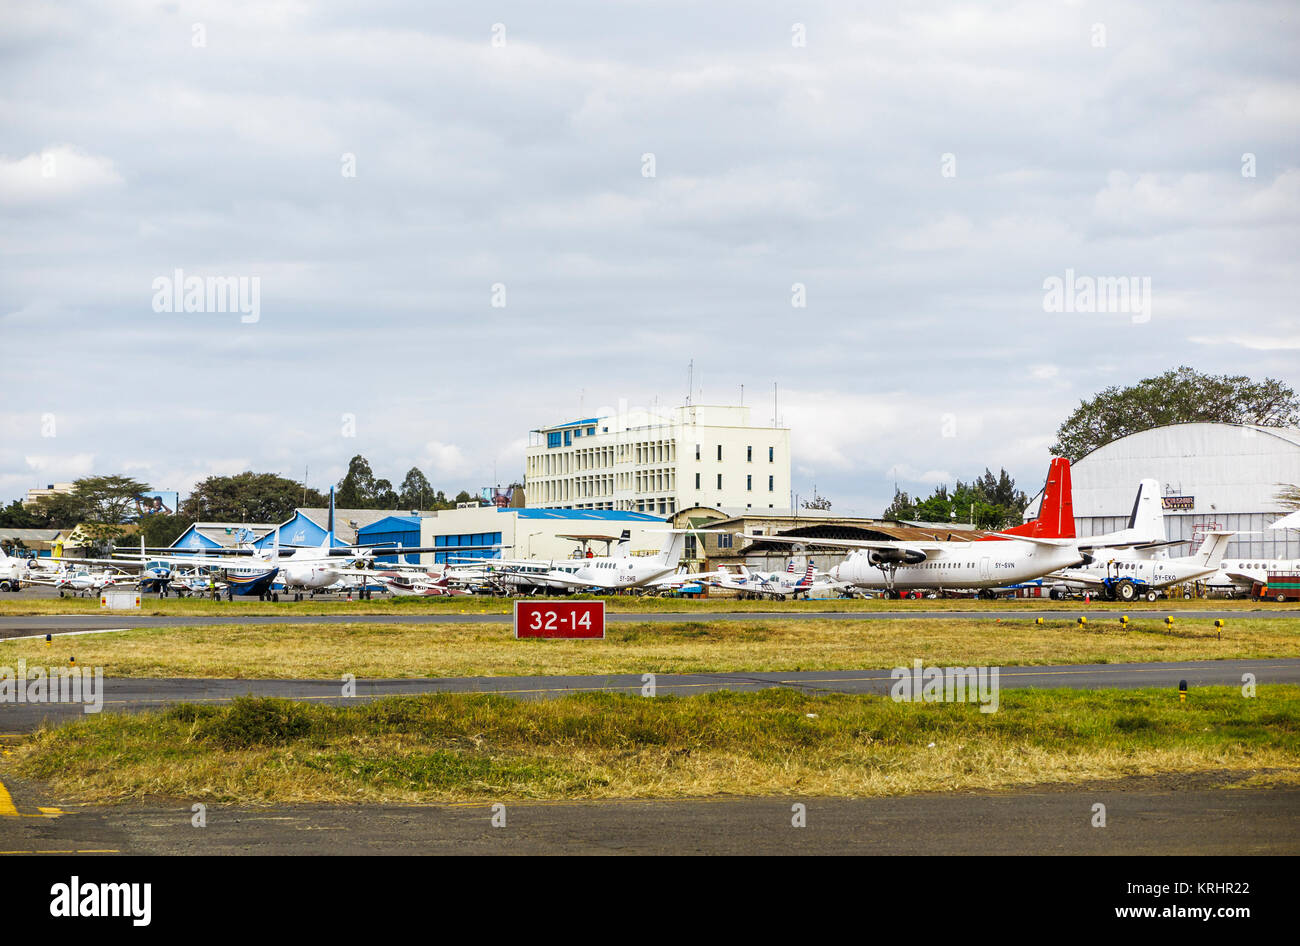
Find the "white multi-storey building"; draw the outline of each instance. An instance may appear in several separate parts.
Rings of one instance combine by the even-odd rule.
[[[526,458],[526,497],[528,507],[621,510],[668,516],[690,506],[709,506],[736,514],[749,510],[787,510],[790,504],[791,474],[788,428],[751,425],[749,407],[689,405],[675,409],[666,417],[646,411],[623,412],[540,428],[531,432]]]

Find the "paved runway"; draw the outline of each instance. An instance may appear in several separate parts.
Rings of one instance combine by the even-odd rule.
[[[110,712],[130,712],[158,708],[176,702],[226,703],[245,695],[278,697],[342,705],[352,700],[441,692],[470,692],[493,693],[524,699],[547,699],[578,692],[605,692],[640,693],[645,682],[640,674],[356,680],[356,697],[343,697],[338,680],[280,680],[109,678],[104,680],[103,709]],[[1191,686],[1241,685],[1243,673],[1254,674],[1257,684],[1300,683],[1300,659],[1268,659],[999,668],[999,688],[1108,688],[1166,687],[1173,691],[1183,679]],[[777,687],[795,688],[811,693],[888,694],[892,683],[890,670],[800,672],[795,671],[664,674],[655,675],[656,695],[688,695],[727,690],[750,692]],[[0,733],[30,732],[46,720],[53,722],[83,717],[85,708],[78,704],[50,704],[4,703],[0,705]]]
[[[0,616],[0,639],[54,633],[116,628],[196,626],[217,626],[225,624],[336,624],[349,623],[382,624],[511,623],[511,614],[464,614],[449,612],[403,614],[310,614],[178,616],[133,615],[128,613],[15,616]],[[1049,621],[1073,621],[1083,614],[1094,620],[1118,619],[1119,610],[1089,610],[1086,605],[1072,610],[1015,610],[994,608],[976,611],[892,611],[814,612],[810,611],[629,613],[607,612],[608,623],[672,623],[718,621],[821,620],[871,621],[876,620],[982,620],[1031,621],[1038,616]],[[1262,608],[1258,610],[1132,610],[1125,612],[1135,619],[1149,618],[1162,619],[1167,612],[1176,619],[1288,619],[1300,621],[1300,609],[1282,610]]]
[[[98,808],[68,808],[59,817],[42,817],[27,803],[34,786],[11,784],[21,815],[0,818],[0,853],[248,854],[1032,854],[1151,855],[1300,854],[1300,790],[1149,789],[1143,779],[1097,786],[1010,794],[960,794],[861,799],[769,798],[541,803],[507,802],[504,827],[492,827],[489,803],[439,806],[279,806],[263,808],[208,808],[206,827],[194,827],[190,801]],[[1093,805],[1106,805],[1106,827],[1092,827]],[[806,805],[806,827],[792,826],[794,803]]]

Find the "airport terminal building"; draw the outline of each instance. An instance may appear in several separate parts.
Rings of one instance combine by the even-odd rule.
[[[749,407],[688,405],[663,416],[645,410],[577,420],[531,431],[525,461],[525,489],[528,507],[628,511],[668,517],[690,507],[707,506],[733,513],[790,509],[791,474],[789,428],[753,425]]]
[[[1283,485],[1300,485],[1300,429],[1217,423],[1192,423],[1164,426],[1126,436],[1094,450],[1072,465],[1073,502],[1078,535],[1098,535],[1125,527],[1140,479],[1153,478],[1161,483],[1167,538],[1186,540],[1190,545],[1172,547],[1170,556],[1191,554],[1206,531],[1231,530],[1240,532],[1229,545],[1227,558],[1300,559],[1300,531],[1272,530],[1267,527],[1289,511],[1276,497]],[[1036,500],[1026,515],[1032,515]]]

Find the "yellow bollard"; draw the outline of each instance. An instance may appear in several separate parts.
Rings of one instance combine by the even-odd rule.
[[[47,646],[48,647],[52,646],[52,635],[48,633],[45,637],[45,641]]]
[[[1180,704],[1185,704],[1186,702],[1188,686],[1186,680],[1181,680],[1179,683],[1179,694]]]
[[[1035,620],[1036,625],[1040,626],[1044,624],[1044,619],[1041,617],[1037,617]]]
[[[1087,621],[1086,616],[1079,616],[1077,622],[1080,627],[1086,625]]]
[[[1222,636],[1222,630],[1225,625],[1224,619],[1215,619],[1214,625],[1217,631],[1217,637],[1221,642]]]
[[[1129,619],[1127,615],[1121,615],[1120,620],[1121,625],[1126,629],[1129,622]]]
[[[1171,615],[1167,615],[1164,622],[1168,628],[1172,628],[1174,621]]]

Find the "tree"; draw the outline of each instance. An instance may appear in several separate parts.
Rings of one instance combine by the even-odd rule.
[[[1023,510],[1028,501],[1026,494],[1015,488],[1015,482],[1004,469],[995,477],[987,468],[983,475],[969,484],[958,480],[951,493],[945,484],[936,486],[931,496],[923,500],[914,501],[904,492],[895,489],[894,499],[882,514],[882,518],[930,522],[971,524],[982,529],[1001,529],[1021,522]]]
[[[1050,448],[1053,455],[1068,457],[1073,463],[1096,448],[1124,436],[1164,425],[1195,422],[1248,423],[1269,426],[1300,426],[1300,400],[1290,386],[1269,377],[1258,383],[1245,376],[1209,376],[1182,365],[1156,377],[1144,379],[1129,387],[1110,386],[1082,403],[1057,430],[1057,442]]]
[[[371,508],[375,493],[375,477],[368,461],[362,455],[356,455],[351,459],[347,472],[338,485],[336,501],[339,508]]]
[[[374,492],[370,502],[370,508],[393,509],[399,505],[399,498],[390,481],[384,477],[375,481]]]
[[[1280,503],[1286,508],[1300,510],[1300,485],[1292,484],[1279,484],[1280,488],[1276,495]]]
[[[7,507],[0,509],[0,528],[27,529],[47,528],[45,520],[26,507],[21,500],[14,499]]]
[[[404,508],[413,509],[429,508],[425,505],[433,499],[435,494],[427,477],[416,467],[412,467],[407,473],[400,486],[400,503]]]
[[[326,504],[325,498],[317,490],[307,489],[301,484],[276,474],[247,471],[233,476],[212,476],[198,483],[181,507],[181,516],[190,521],[241,522],[259,523],[282,522],[288,520],[297,506],[319,507]]]
[[[148,485],[129,477],[117,475],[87,477],[76,480],[72,493],[44,496],[37,500],[32,511],[51,528],[67,528],[82,522],[92,522],[104,524],[120,524],[137,513],[137,500],[149,489]]]

